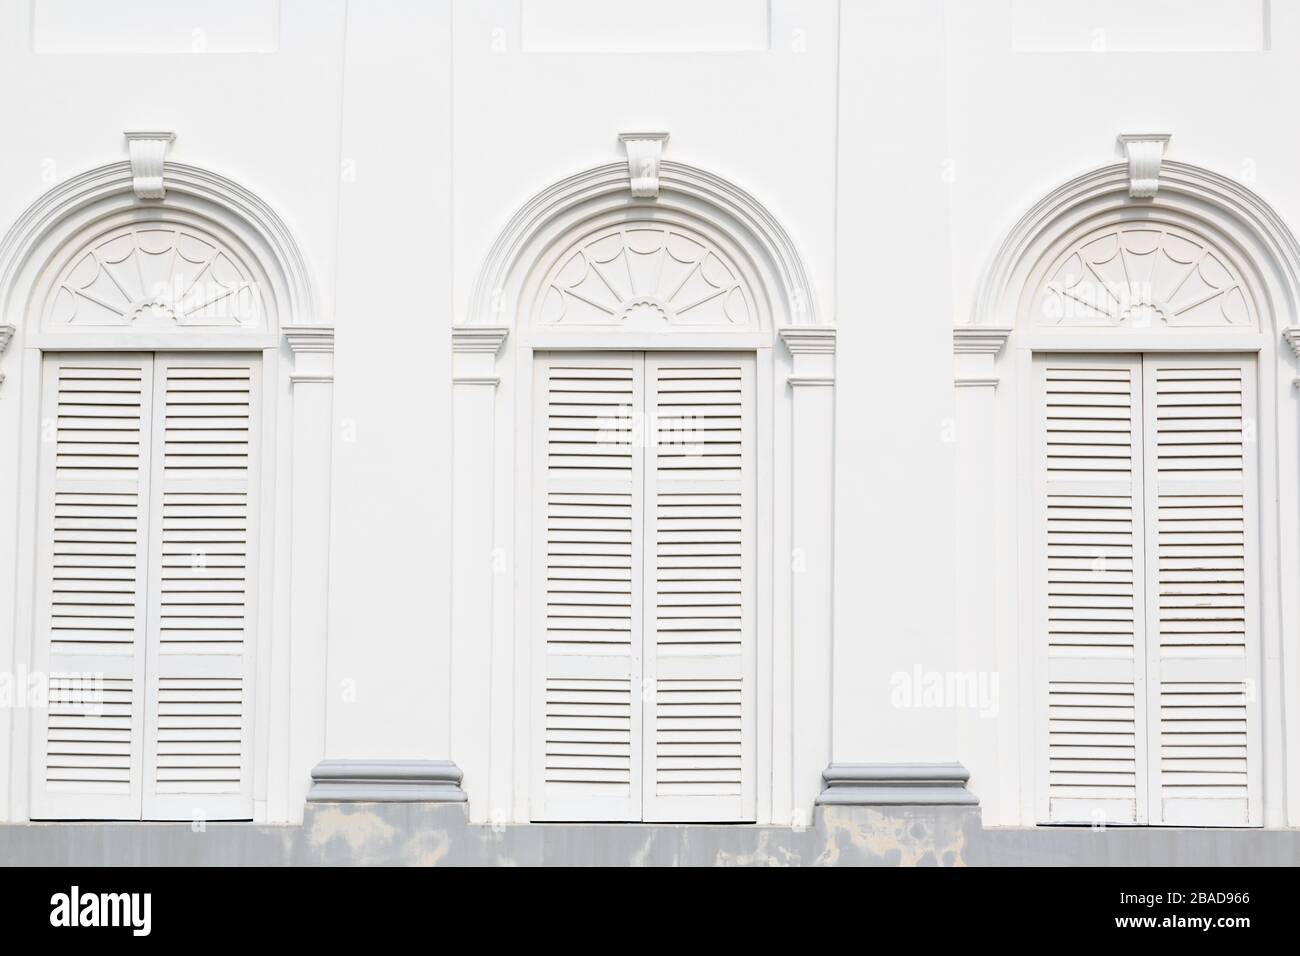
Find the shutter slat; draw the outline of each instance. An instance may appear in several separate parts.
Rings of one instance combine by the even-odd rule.
[[[149,532],[150,448],[153,384],[151,356],[119,354],[101,356],[50,353],[42,364],[42,417],[55,423],[51,441],[41,443],[36,668],[50,675],[50,704],[35,723],[32,819],[139,819],[141,800],[147,592],[146,545]]]
[[[1124,356],[1079,359],[1063,356],[1036,360],[1038,398],[1036,484],[1038,571],[1036,613],[1039,650],[1051,665],[1040,688],[1041,815],[1048,822],[1140,822],[1145,812],[1144,705],[1140,699],[1143,595],[1138,583],[1143,557],[1141,515],[1141,381],[1139,360]],[[1104,663],[1107,680],[1095,680],[1094,662]]]
[[[1046,821],[1241,826],[1259,823],[1256,684],[1258,671],[1254,596],[1255,450],[1247,422],[1255,406],[1252,358],[1156,354],[1145,356],[1037,356],[1038,545],[1043,566],[1037,575],[1036,618],[1048,677],[1040,689],[1041,811]]]
[[[254,356],[158,356],[155,375],[156,413],[151,579],[150,646],[151,693],[146,718],[144,815],[159,819],[190,819],[199,813],[210,819],[242,819],[252,817],[250,696],[254,631],[260,425],[260,363]]]
[[[640,726],[641,721],[639,584],[641,448],[634,427],[641,404],[642,376],[640,356],[541,356],[537,359],[534,448],[537,496],[534,500],[534,639],[537,643],[532,771],[533,817],[540,820],[626,820],[639,818],[641,789]]]
[[[1156,356],[1146,359],[1147,507],[1152,533],[1149,549],[1147,652],[1150,670],[1152,822],[1170,825],[1241,826],[1258,822],[1257,702],[1246,690],[1257,668],[1254,584],[1255,480],[1254,442],[1247,441],[1247,416],[1254,412],[1254,364],[1248,357]],[[1189,668],[1201,668],[1221,679],[1205,683],[1185,679]]]
[[[647,528],[645,653],[647,684],[653,688],[645,725],[645,818],[649,820],[750,820],[755,812],[754,776],[753,457],[753,359],[730,356],[651,355],[645,361],[650,444],[647,450]]]

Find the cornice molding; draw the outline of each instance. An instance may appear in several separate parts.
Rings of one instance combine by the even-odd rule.
[[[837,328],[831,324],[821,326],[788,326],[777,329],[777,333],[792,354],[835,354],[837,339]]]
[[[461,325],[452,327],[452,350],[457,353],[487,353],[495,355],[504,343],[510,331],[508,326]]]
[[[335,330],[331,325],[297,325],[282,327],[283,337],[290,350],[296,354],[305,352],[330,353],[334,351]]]
[[[327,802],[409,802],[464,803],[467,798],[461,787],[462,773],[454,762],[441,760],[359,760],[336,759],[321,761],[311,772],[312,784],[306,798],[308,803]]]
[[[659,165],[659,195],[653,202],[630,197],[627,162],[614,162],[588,169],[553,184],[527,201],[511,218],[493,244],[478,275],[470,297],[467,324],[485,326],[496,325],[502,313],[502,299],[513,281],[521,282],[534,261],[521,262],[522,255],[542,236],[553,238],[589,218],[593,205],[603,203],[609,208],[641,204],[698,216],[700,203],[716,211],[720,220],[728,223],[728,234],[753,254],[762,256],[771,269],[778,287],[765,290],[776,304],[775,314],[799,325],[816,325],[820,321],[814,291],[794,243],[775,217],[752,195],[718,175],[678,162],[662,160]]]
[[[132,175],[133,190],[137,199],[146,200],[159,200],[165,197],[164,171],[166,154],[176,135],[171,131],[127,131],[124,135],[127,142]]]
[[[965,788],[970,774],[960,763],[833,763],[823,773],[824,788],[815,802],[820,806],[894,806],[898,805],[957,806],[979,806],[978,798]]]
[[[985,354],[998,355],[1013,331],[1012,327],[972,326],[953,327],[953,351],[958,354]]]
[[[1133,198],[1153,198],[1159,186],[1159,175],[1164,154],[1171,134],[1120,134],[1117,141],[1125,152],[1128,165],[1129,195]]]

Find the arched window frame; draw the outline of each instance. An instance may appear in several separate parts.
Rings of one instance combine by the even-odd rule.
[[[1300,653],[1293,640],[1300,622],[1300,497],[1296,359],[1300,352],[1300,246],[1281,218],[1262,198],[1232,179],[1190,163],[1163,161],[1154,195],[1135,198],[1129,164],[1119,163],[1092,170],[1053,190],[1018,221],[992,259],[977,293],[970,322],[954,327],[954,359],[959,445],[959,598],[969,620],[970,636],[995,661],[1004,686],[1017,689],[1017,706],[1002,708],[995,730],[981,742],[971,770],[1016,783],[984,801],[987,825],[1035,824],[1035,680],[1032,606],[1033,570],[1025,552],[1031,519],[1030,475],[1021,465],[1030,456],[1029,397],[1034,352],[1237,352],[1258,355],[1260,413],[1262,657],[1263,825],[1294,825],[1300,818],[1300,762],[1286,757],[1300,738]],[[1154,221],[1177,224],[1230,258],[1251,294],[1258,322],[1250,327],[1052,328],[1030,323],[1031,298],[1062,251],[1101,226]]]
[[[161,160],[161,151],[154,161],[121,161],[91,169],[48,190],[19,217],[0,243],[0,326],[12,340],[9,380],[0,391],[0,411],[16,436],[11,475],[17,504],[15,573],[0,588],[12,589],[14,634],[13,673],[30,673],[34,654],[37,457],[42,358],[46,351],[261,352],[264,414],[260,578],[254,697],[253,800],[255,822],[300,822],[311,771],[324,751],[324,674],[328,572],[328,516],[334,328],[321,322],[314,279],[289,228],[268,204],[241,184],[203,167]],[[200,227],[253,278],[262,307],[257,322],[244,325],[49,326],[45,308],[68,261],[109,230],[133,224]],[[27,820],[30,812],[31,716],[25,708],[5,708],[0,720],[0,760],[10,784],[0,793],[0,819]]]
[[[511,219],[492,247],[471,294],[469,315],[453,327],[452,651],[449,683],[452,759],[463,769],[472,820],[528,821],[528,594],[529,488],[527,473],[534,352],[545,349],[750,351],[756,355],[760,512],[765,516],[758,539],[759,649],[758,822],[807,823],[830,755],[834,326],[820,318],[809,279],[788,235],[761,203],[725,179],[685,164],[666,160],[658,165],[658,196],[634,196],[627,163],[609,163],[569,177],[536,195]],[[539,327],[530,321],[541,280],[563,251],[604,224],[679,221],[725,249],[746,283],[758,312],[754,325],[740,330],[707,327],[558,329]]]

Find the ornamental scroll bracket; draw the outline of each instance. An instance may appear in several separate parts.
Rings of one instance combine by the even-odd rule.
[[[1131,198],[1153,198],[1158,188],[1160,168],[1171,134],[1122,134],[1117,138],[1128,160],[1129,194]]]
[[[127,142],[132,176],[133,191],[138,199],[163,199],[165,192],[164,179],[164,160],[170,144],[174,141],[175,135],[173,131],[128,131],[124,134]]]
[[[627,132],[619,134],[620,141],[624,144],[627,155],[632,196],[638,198],[657,198],[659,193],[659,171],[663,148],[669,136],[667,132]]]

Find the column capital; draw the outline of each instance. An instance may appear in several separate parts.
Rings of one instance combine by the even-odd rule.
[[[499,384],[499,378],[495,373],[495,360],[509,333],[508,326],[472,325],[452,326],[453,380],[454,385],[495,386]]]
[[[1283,330],[1282,335],[1283,339],[1291,348],[1298,358],[1300,355],[1300,326],[1292,326]],[[1300,376],[1292,382],[1296,385],[1300,385]],[[0,352],[3,352],[3,347],[0,345]]]
[[[834,354],[836,350],[837,330],[833,325],[802,325],[778,328],[777,333],[792,354]]]
[[[282,327],[283,338],[294,356],[294,365],[289,380],[295,385],[303,383],[330,384],[333,379],[334,327],[326,325],[297,325]]]
[[[296,354],[303,352],[334,352],[334,327],[325,325],[298,325],[282,327],[282,332],[287,345]]]
[[[837,334],[836,327],[831,325],[801,325],[778,328],[776,333],[786,345],[793,359],[793,374],[786,379],[792,387],[815,386],[833,386],[835,382],[835,357]]]
[[[1283,338],[1292,349],[1295,354],[1300,358],[1300,326],[1292,326],[1283,330],[1282,334]],[[3,352],[3,345],[0,343],[0,352]]]
[[[953,327],[953,349],[956,360],[954,383],[957,387],[980,387],[995,388],[999,381],[996,371],[996,359],[1013,331],[1012,327],[975,325],[962,325]]]
[[[984,354],[997,355],[1002,349],[1013,330],[1011,327],[1001,327],[977,325],[965,325],[953,327],[953,342],[954,354]]]
[[[508,336],[509,330],[508,326],[466,325],[452,327],[452,350],[457,353],[489,353],[494,355],[498,352]]]

